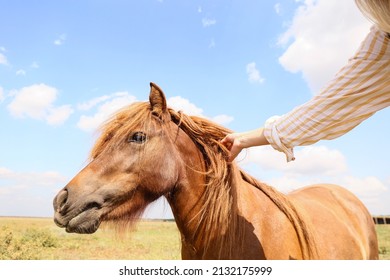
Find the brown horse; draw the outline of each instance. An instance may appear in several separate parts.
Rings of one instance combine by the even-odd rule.
[[[378,246],[373,220],[364,205],[352,194],[343,188],[333,185],[317,185],[304,188],[285,195],[249,176],[232,163],[226,161],[228,152],[219,141],[230,131],[202,118],[188,116],[167,107],[165,96],[159,87],[152,83],[148,102],[136,103],[120,111],[102,127],[102,133],[92,150],[90,163],[73,178],[54,198],[55,221],[58,226],[66,228],[66,232],[92,233],[97,230],[102,221],[110,221],[119,224],[136,221],[148,204],[162,196],[169,202],[182,238],[182,259],[378,259]]]

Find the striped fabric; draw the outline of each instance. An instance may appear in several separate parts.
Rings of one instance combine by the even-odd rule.
[[[312,144],[323,139],[334,139],[346,133],[376,112],[390,105],[390,40],[389,35],[373,26],[357,52],[320,93],[304,104],[295,108],[290,112],[278,118],[273,118],[266,122],[263,133],[269,142],[275,149],[285,153],[288,161],[294,160],[293,147]]]

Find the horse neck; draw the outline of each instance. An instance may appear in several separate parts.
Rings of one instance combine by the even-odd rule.
[[[242,255],[241,248],[251,249],[251,242],[244,244],[245,240],[258,242],[257,239],[247,238],[253,231],[252,224],[245,220],[245,208],[251,209],[246,202],[238,201],[240,196],[245,201],[249,198],[256,196],[256,204],[266,208],[270,205],[277,208],[284,213],[295,229],[297,234],[304,258],[315,256],[316,252],[312,251],[313,246],[309,241],[313,238],[308,238],[310,231],[304,221],[300,219],[294,205],[282,194],[271,187],[262,184],[241,171],[233,164],[228,167],[229,171],[227,177],[216,181],[227,180],[229,184],[223,184],[214,186],[208,185],[205,160],[197,145],[180,129],[172,135],[178,154],[177,158],[180,162],[179,178],[175,187],[166,197],[172,209],[182,240],[182,258],[198,259],[202,258],[217,259],[232,259]],[[222,193],[220,187],[226,188]]]
[[[233,177],[229,178],[229,190],[225,190],[221,192],[219,186],[206,185],[207,176],[205,164],[203,156],[194,143],[187,137],[177,137],[175,142],[182,161],[182,168],[178,182],[174,189],[167,197],[168,202],[169,202],[182,238],[182,252],[183,258],[191,258],[195,259],[204,258],[231,258],[231,252],[233,247],[243,240],[242,236],[239,232],[243,227],[238,226],[239,221],[237,198],[235,192],[237,183],[234,179],[242,180],[238,170],[235,166],[231,166],[232,170],[228,173]]]
[[[205,174],[205,165],[203,161],[203,156],[194,143],[189,138],[184,135],[182,130],[179,130],[179,136],[176,138],[175,143],[179,152],[179,158],[182,163],[180,164],[181,168],[178,181],[175,187],[166,197],[170,205],[178,227],[183,237],[186,236],[191,232],[195,229],[190,225],[193,225],[197,218],[195,213],[199,212],[201,206],[197,203],[205,190],[206,177]]]

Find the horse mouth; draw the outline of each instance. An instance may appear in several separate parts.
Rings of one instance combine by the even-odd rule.
[[[60,227],[65,228],[67,233],[91,234],[96,232],[99,227],[101,223],[101,218],[102,214],[100,210],[101,210],[101,206],[96,203],[90,203],[79,212],[75,215],[69,216],[63,216],[58,212],[55,213],[54,222]]]

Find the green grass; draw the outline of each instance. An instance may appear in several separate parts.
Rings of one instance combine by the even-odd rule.
[[[100,259],[125,260],[175,260],[180,259],[180,235],[174,222],[170,221],[141,221],[131,232],[119,237],[114,231],[108,228],[99,229],[95,234],[89,235],[69,234],[63,229],[57,227],[51,219],[45,218],[14,218],[0,217],[0,260],[15,260],[19,259],[28,260],[36,259],[45,260],[81,260],[86,259],[95,260]],[[390,225],[377,225],[380,255],[380,259],[390,260]]]

